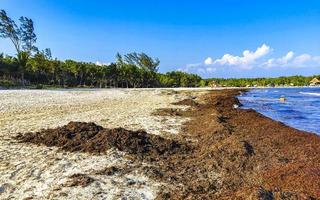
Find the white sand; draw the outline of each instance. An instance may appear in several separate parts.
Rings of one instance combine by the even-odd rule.
[[[127,159],[125,154],[114,149],[109,151],[106,155],[94,156],[83,153],[69,153],[59,152],[54,148],[18,143],[10,138],[19,132],[35,131],[45,128],[53,128],[66,124],[71,121],[94,122],[105,127],[123,127],[129,129],[144,129],[153,134],[160,134],[164,132],[174,134],[178,133],[182,123],[188,119],[176,117],[157,117],[149,115],[158,108],[177,107],[170,104],[186,97],[182,95],[167,95],[169,90],[154,89],[150,90],[120,90],[111,89],[107,90],[0,90],[0,199],[20,199],[32,197],[34,199],[116,199],[123,197],[138,199],[151,199],[155,197],[161,183],[156,183],[136,171],[124,176],[102,176],[92,175],[93,171],[102,169],[108,166],[130,164],[131,161]],[[68,181],[69,176],[77,173],[85,173],[96,180],[88,187],[66,187],[62,186]],[[136,184],[127,184],[134,181]]]

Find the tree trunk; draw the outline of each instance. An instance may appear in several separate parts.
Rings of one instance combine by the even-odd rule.
[[[25,87],[24,73],[23,71],[21,74],[21,76],[22,86]]]

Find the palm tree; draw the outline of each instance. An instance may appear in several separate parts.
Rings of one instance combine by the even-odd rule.
[[[25,71],[27,67],[29,58],[29,53],[24,51],[22,51],[17,54],[17,56],[16,61],[19,67],[19,70],[21,74],[21,77],[22,85],[25,86],[25,80],[24,75],[25,77]]]

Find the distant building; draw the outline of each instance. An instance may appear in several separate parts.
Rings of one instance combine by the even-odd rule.
[[[320,85],[320,80],[316,78],[312,79],[310,82],[310,86],[313,86]]]

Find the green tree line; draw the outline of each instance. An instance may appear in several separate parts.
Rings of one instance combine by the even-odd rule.
[[[35,46],[37,39],[34,29],[34,25],[32,20],[26,17],[21,17],[18,24],[8,16],[4,10],[0,10],[0,37],[10,40],[15,48],[16,52],[16,56],[8,56],[0,53],[0,85],[6,86],[27,85],[50,85],[64,87],[76,87],[80,86],[101,87],[121,87],[125,88],[148,87],[198,87],[201,80],[200,76],[179,72],[172,72],[165,74],[161,74],[157,71],[161,60],[153,58],[144,53],[131,53],[124,55],[116,54],[116,62],[106,65],[98,65],[94,63],[86,62],[80,62],[73,60],[67,60],[63,61],[52,58],[51,49],[46,49],[41,51]]]
[[[221,78],[214,78],[203,80],[206,82],[205,85],[209,85],[213,83],[214,83],[218,86],[227,87],[249,87],[260,86],[265,87],[286,86],[306,86],[310,85],[310,81],[314,78],[318,78],[319,76],[314,75],[316,76],[290,76],[286,77],[268,78],[231,78],[227,79]]]
[[[79,62],[72,60],[61,61],[57,59],[51,59],[50,49],[38,52],[31,56],[24,67],[23,82],[19,64],[16,57],[0,55],[0,85],[7,86],[40,85],[48,85],[63,87],[90,87],[107,88],[114,87],[127,88],[170,87],[200,87],[201,77],[197,75],[185,73],[179,71],[169,72],[165,74],[159,73],[157,67],[159,63],[158,59],[153,59],[143,53],[139,54],[135,53],[131,53],[123,56],[117,54],[115,62],[107,65],[98,65],[94,63],[86,62]]]

